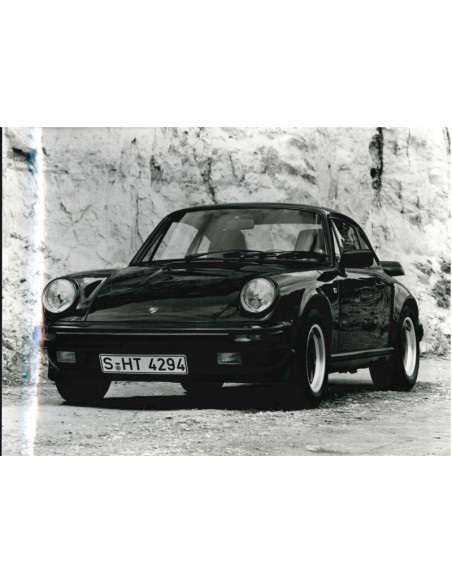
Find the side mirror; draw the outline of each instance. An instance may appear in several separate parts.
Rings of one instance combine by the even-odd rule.
[[[374,256],[372,251],[367,249],[361,249],[359,250],[348,250],[343,252],[341,258],[340,263],[340,267],[347,268],[366,268],[372,266],[374,261]]]

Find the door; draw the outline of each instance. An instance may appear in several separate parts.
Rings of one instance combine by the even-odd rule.
[[[363,269],[353,268],[347,268],[338,276],[339,317],[338,353],[345,353],[365,351],[385,348],[389,346],[389,332],[391,305],[393,293],[393,285],[390,278],[386,275],[380,266],[376,255],[372,267]],[[363,232],[355,225],[339,218],[332,218],[332,227],[339,257],[343,251],[354,249],[371,249]]]

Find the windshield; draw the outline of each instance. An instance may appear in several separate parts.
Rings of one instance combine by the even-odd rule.
[[[234,256],[235,251],[240,258],[258,254],[259,258],[284,255],[299,259],[318,259],[327,254],[322,220],[319,213],[306,210],[270,208],[228,208],[185,212],[174,217],[157,243],[152,246],[141,260],[142,262],[183,259],[221,258]]]

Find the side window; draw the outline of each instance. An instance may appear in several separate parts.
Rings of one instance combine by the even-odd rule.
[[[371,249],[371,248],[366,241],[366,239],[363,230],[357,227],[357,231],[360,243],[361,249]],[[376,267],[379,265],[377,260],[374,256],[374,261],[371,267]],[[375,256],[375,251],[374,254]]]
[[[333,221],[331,224],[333,236],[333,241],[334,253],[336,261],[339,262],[341,257],[342,249],[340,243],[340,236],[336,226]]]
[[[360,229],[358,227],[357,231],[360,243],[361,248],[364,249],[370,249],[369,245],[367,244],[365,239],[364,232]]]
[[[355,249],[370,249],[369,245],[367,244],[362,230],[346,222],[339,219],[332,219],[332,229],[335,241],[335,245],[338,249],[335,253],[336,259],[339,260],[342,252]],[[378,266],[378,263],[374,257],[374,261],[372,267]]]
[[[350,224],[338,219],[332,219],[333,223],[335,235],[338,241],[341,253],[345,251],[357,249],[361,249],[360,243],[356,229]]]

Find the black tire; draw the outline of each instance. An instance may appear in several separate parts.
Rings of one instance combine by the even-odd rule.
[[[96,405],[106,394],[111,384],[110,380],[100,376],[64,375],[58,375],[55,381],[58,392],[65,401],[73,405]]]
[[[288,383],[288,397],[291,405],[308,409],[318,407],[322,400],[327,387],[329,360],[329,337],[324,319],[319,311],[315,309],[311,309],[303,320],[300,333],[296,343],[294,361],[291,378]]]
[[[193,396],[211,395],[221,390],[224,382],[205,382],[189,381],[180,383],[188,395]]]
[[[415,384],[417,379],[419,366],[419,332],[417,318],[411,307],[405,306],[402,311],[398,326],[393,356],[389,362],[381,365],[373,365],[369,368],[372,380],[376,389],[382,390],[386,390],[390,389],[402,391],[410,391]]]

